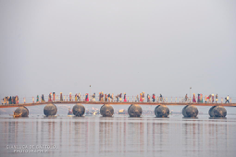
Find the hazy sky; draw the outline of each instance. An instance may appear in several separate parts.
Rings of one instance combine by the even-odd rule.
[[[30,97],[43,94],[47,95],[53,91],[73,94],[90,92],[89,85],[92,85],[91,92],[118,93],[125,92],[129,95],[136,95],[141,92],[161,94],[165,96],[183,96],[190,92],[188,87],[192,87],[192,93],[213,94],[218,93],[221,98],[229,94],[236,102],[236,60],[236,0],[203,0],[193,1],[185,0],[161,1],[155,0],[151,1],[130,0],[108,1],[103,0],[95,1],[86,0],[66,1],[52,1],[48,0],[42,1],[20,0],[22,1],[0,0],[0,68],[1,72],[0,85],[0,97],[17,94],[21,97]]]

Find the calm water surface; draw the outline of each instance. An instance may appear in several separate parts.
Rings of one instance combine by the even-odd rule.
[[[73,156],[124,156],[161,156],[165,157],[182,156],[190,157],[195,156],[207,157],[211,156],[236,157],[236,116],[227,115],[227,119],[209,119],[209,115],[199,115],[197,119],[188,119],[182,118],[182,115],[171,115],[170,118],[155,118],[151,116],[144,116],[141,118],[129,118],[128,115],[116,115],[111,118],[106,118],[98,116],[84,117],[70,117],[64,115],[53,118],[46,118],[42,116],[32,115],[28,118],[20,118],[14,119],[9,116],[0,116],[0,157],[11,156],[54,156],[58,157]]]

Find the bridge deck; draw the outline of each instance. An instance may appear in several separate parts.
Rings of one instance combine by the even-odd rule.
[[[91,104],[98,105],[96,104],[102,105],[102,104],[119,105],[128,105],[132,104],[147,105],[156,105],[154,106],[161,105],[174,105],[172,106],[181,105],[187,105],[204,106],[225,106],[236,107],[236,103],[202,103],[172,103],[166,102],[168,103],[151,102],[103,102],[95,101],[97,102],[87,101],[57,101],[53,102],[45,102],[33,103],[15,104],[0,105],[0,108],[9,108],[23,106],[29,106],[44,105],[52,103],[57,104],[74,104],[78,103],[85,104]]]

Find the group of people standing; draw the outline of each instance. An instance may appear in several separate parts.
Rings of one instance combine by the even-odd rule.
[[[214,95],[215,94],[210,94],[209,96],[205,96],[205,97],[203,101],[203,96],[202,94],[198,94],[196,97],[195,93],[193,93],[192,102],[195,103],[203,103],[203,102],[205,99],[205,103],[215,103],[215,102],[217,103],[219,99],[218,94]],[[225,103],[229,103],[230,97],[229,99],[229,95],[224,99],[226,100]],[[186,103],[188,101],[190,101],[190,100],[187,95],[186,93],[185,98]],[[223,99],[222,100],[223,102]]]
[[[19,97],[17,96],[9,96],[11,97],[7,96],[3,98],[2,101],[2,105],[13,104],[19,104]]]
[[[64,101],[96,101],[96,96],[95,92],[90,98],[88,93],[86,93],[83,97],[80,92],[78,95],[77,92],[73,97],[71,92],[69,95],[62,95],[62,92],[60,92],[60,98],[57,97],[54,91],[48,95],[48,102],[52,102],[57,100]],[[194,92],[193,95],[192,100],[189,99],[187,93],[185,96],[185,102],[202,103],[203,103],[205,99],[205,103],[211,103],[218,102],[218,94],[214,95],[215,94],[211,94],[203,99],[203,95],[201,94],[197,94],[197,96]],[[99,101],[104,102],[114,102],[112,101],[121,102],[129,102],[129,96],[128,98],[125,92],[124,92],[122,98],[122,93],[118,94],[115,96],[116,100],[114,100],[114,94],[104,94],[103,92],[99,92],[98,99]],[[19,104],[19,97],[17,96],[12,96],[8,97],[4,97],[2,100],[2,105],[5,104]],[[152,98],[148,93],[146,99],[146,102],[151,102],[151,98],[153,103],[154,102],[163,102],[167,100],[163,99],[163,97],[161,93],[159,97],[154,94],[152,94]],[[134,99],[135,102],[144,102],[145,100],[145,92],[141,92],[140,95],[141,96],[137,95]],[[231,101],[229,95],[225,98],[225,103],[230,103]],[[42,94],[41,99],[41,102],[45,102],[44,94]],[[39,95],[37,95],[36,99],[36,103],[40,102],[39,98]],[[24,103],[26,103],[26,99],[24,98],[23,97]],[[32,101],[34,104],[34,97],[32,97]],[[222,97],[221,102],[222,103],[223,102],[223,98]],[[133,98],[132,96],[132,100],[133,102]]]
[[[161,101],[162,102],[163,101],[163,97],[161,93],[158,99],[158,96],[154,95],[156,94],[152,94],[152,98],[148,93],[147,95],[147,102],[151,102],[151,98],[153,103],[154,102],[159,101],[157,102]],[[136,100],[134,101],[139,102],[144,102],[145,100],[145,92],[141,92],[143,93],[140,93],[140,98],[138,94],[136,97]]]
[[[112,102],[114,101],[114,94],[112,93],[113,94],[108,93],[110,94],[104,94],[103,92],[99,92],[99,101]],[[93,99],[95,100],[95,92],[94,95]],[[117,96],[116,97],[117,99]],[[117,100],[118,102],[118,99]]]

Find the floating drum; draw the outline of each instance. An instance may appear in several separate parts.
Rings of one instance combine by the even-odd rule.
[[[192,105],[188,105],[184,107],[182,111],[183,116],[186,117],[190,117],[194,118],[197,117],[198,113],[198,109],[194,106]]]
[[[74,107],[73,105],[73,109],[71,110],[73,110],[73,114],[76,116],[80,117],[84,115],[85,111],[85,107],[81,104],[77,103]]]
[[[157,118],[158,117],[168,117],[169,113],[169,108],[165,105],[159,105],[155,108],[154,112]]]
[[[113,113],[114,115],[114,111],[113,107],[108,104],[104,104],[100,109],[100,112],[103,117],[112,117]]]
[[[131,104],[133,105],[130,105],[129,109],[128,107],[128,112],[131,118],[132,117],[140,117],[142,114],[142,109],[139,105],[135,104]]]
[[[210,117],[226,117],[227,113],[226,109],[222,106],[214,106],[210,108],[209,113]]]
[[[57,111],[57,107],[53,104],[47,104],[44,108],[44,114],[47,116],[52,116],[56,115]]]
[[[16,117],[28,117],[29,113],[29,111],[26,107],[22,106],[23,107],[18,107],[15,111],[13,116]]]

